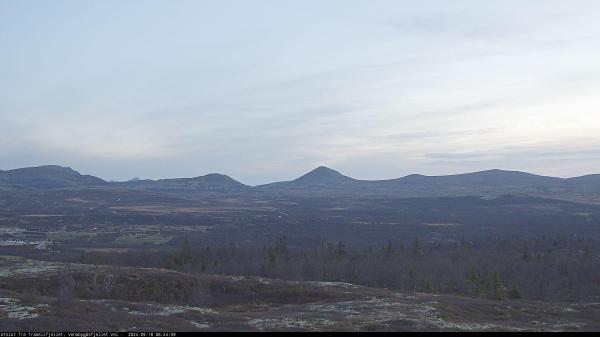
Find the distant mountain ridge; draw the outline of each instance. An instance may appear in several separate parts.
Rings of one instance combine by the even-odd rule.
[[[46,165],[46,166],[23,168],[4,171],[0,171],[0,184],[7,186],[15,186],[27,188],[40,189],[68,188],[77,187],[108,186],[107,182],[99,178],[89,175],[83,175],[76,171],[68,167],[64,167],[56,165]]]
[[[291,181],[274,183],[256,186],[257,190],[271,193],[297,195],[313,195],[322,196],[335,195],[384,197],[438,197],[524,195],[558,198],[566,197],[584,201],[592,199],[600,201],[600,175],[591,175],[573,178],[560,178],[537,175],[529,173],[496,169],[470,173],[440,176],[428,176],[415,174],[395,179],[381,180],[358,180],[343,175],[336,171],[322,167],[300,178]]]
[[[322,166],[321,166],[292,181],[278,182],[256,186],[263,189],[273,188],[277,189],[282,188],[295,188],[318,187],[333,187],[343,185],[351,185],[358,181],[358,180],[345,176],[335,170]]]
[[[498,184],[546,184],[557,183],[565,179],[561,178],[542,176],[523,172],[494,169],[470,173],[451,175],[437,176],[411,175],[401,178],[389,180],[390,181],[395,181],[407,184],[436,183],[461,185],[466,184],[493,185]]]
[[[415,174],[395,179],[381,180],[359,180],[346,176],[335,170],[321,166],[293,180],[254,186],[246,185],[228,176],[216,173],[190,178],[179,178],[152,180],[133,179],[125,182],[108,182],[90,175],[83,175],[71,168],[54,165],[0,171],[0,186],[4,189],[11,187],[38,189],[80,188],[99,187],[138,190],[172,194],[209,193],[237,193],[250,192],[296,194],[339,194],[368,195],[425,196],[492,195],[519,194],[537,194],[551,192],[600,193],[600,174],[595,174],[571,178],[560,178],[537,175],[524,172],[501,170],[496,169],[470,173],[440,176],[428,176]]]
[[[536,175],[522,172],[501,170],[497,169],[463,174],[440,176],[428,176],[416,174],[410,175],[400,178],[384,180],[358,180],[345,176],[338,172],[324,167],[320,167],[295,180],[261,185],[257,186],[257,189],[280,192],[299,192],[312,193],[327,192],[350,193],[385,194],[404,192],[407,193],[428,192],[436,190],[450,192],[444,194],[451,194],[450,189],[457,192],[472,194],[477,190],[486,191],[492,189],[509,192],[524,188],[533,187],[539,188],[560,186],[568,183],[567,179]]]
[[[251,187],[243,184],[225,175],[213,173],[208,175],[191,178],[181,178],[150,180],[132,180],[125,182],[118,182],[112,183],[112,185],[127,188],[157,192],[165,192],[169,193],[182,192],[241,192],[250,190]]]

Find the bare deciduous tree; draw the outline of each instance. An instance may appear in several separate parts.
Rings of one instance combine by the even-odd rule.
[[[104,285],[106,293],[110,293],[113,288],[115,284],[117,279],[116,274],[112,272],[109,272],[105,274],[104,279]]]

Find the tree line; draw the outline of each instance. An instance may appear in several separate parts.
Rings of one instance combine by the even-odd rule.
[[[290,246],[286,235],[281,235],[272,243],[258,247],[254,246],[193,244],[186,239],[182,243],[181,248],[169,251],[142,251],[122,253],[101,253],[97,252],[81,253],[77,262],[145,267],[160,267],[193,273],[250,276],[302,281],[344,282],[373,287],[388,288],[403,292],[418,292],[462,295],[495,300],[522,299],[550,301],[600,301],[600,256],[595,240],[568,236],[524,238],[515,236],[474,241],[463,240],[455,243],[423,242],[417,238],[409,245],[400,245],[390,241],[383,245],[360,248],[349,247],[342,242],[327,242],[316,248],[301,248]]]

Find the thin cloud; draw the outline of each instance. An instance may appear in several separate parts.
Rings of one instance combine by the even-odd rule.
[[[295,3],[265,2],[258,5],[240,1],[230,5],[202,2],[100,2],[91,11],[81,4],[65,1],[0,4],[0,44],[12,47],[0,56],[0,168],[56,163],[79,168],[107,179],[123,180],[134,176],[157,178],[224,172],[250,185],[291,178],[318,165],[328,165],[361,179],[392,178],[412,173],[440,174],[500,167],[562,174],[600,172],[593,146],[600,146],[599,48],[600,24],[595,15],[600,9],[598,1],[512,1],[491,3],[472,0],[411,2],[405,1],[339,1],[320,3],[308,1]],[[560,160],[578,162],[573,169]]]

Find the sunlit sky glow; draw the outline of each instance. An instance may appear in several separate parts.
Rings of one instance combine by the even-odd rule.
[[[395,178],[413,173],[438,175],[499,168],[566,177],[600,172],[600,1],[505,0],[371,1],[358,0],[246,1],[151,1],[48,1],[0,0],[0,170],[56,163],[107,179],[190,177],[215,172],[227,174],[249,185],[293,178],[322,164],[359,179]]]

